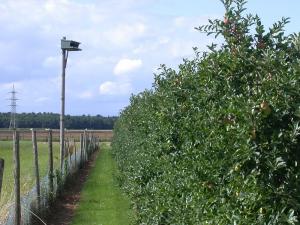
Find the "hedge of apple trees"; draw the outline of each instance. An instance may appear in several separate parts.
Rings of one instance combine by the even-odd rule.
[[[200,31],[221,38],[222,44],[208,46],[209,50],[204,53],[195,49],[195,57],[190,60],[184,59],[177,72],[163,65],[155,78],[152,90],[147,90],[132,97],[130,105],[123,110],[115,128],[115,135],[113,143],[113,152],[121,172],[119,179],[131,197],[136,211],[136,224],[163,225],[169,224],[184,225],[209,224],[214,225],[247,224],[300,224],[300,123],[300,39],[298,34],[287,35],[283,32],[288,19],[284,18],[266,30],[257,15],[245,14],[245,0],[223,0],[226,11],[224,19],[210,20],[207,25],[196,28]]]

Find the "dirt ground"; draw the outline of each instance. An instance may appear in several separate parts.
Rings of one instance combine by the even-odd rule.
[[[84,168],[80,169],[68,183],[65,188],[62,195],[54,202],[50,210],[51,210],[49,214],[46,218],[44,222],[38,221],[34,221],[36,225],[45,225],[45,223],[48,225],[69,225],[73,217],[77,206],[80,199],[80,193],[86,180],[87,180],[89,173],[94,166],[95,165],[95,161],[100,151],[96,151],[92,156],[88,163],[86,164]]]

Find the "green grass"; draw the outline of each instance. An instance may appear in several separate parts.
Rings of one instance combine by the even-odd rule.
[[[122,192],[118,186],[115,177],[117,170],[116,164],[111,155],[111,148],[106,144],[101,144],[101,151],[96,161],[96,165],[92,170],[87,181],[84,186],[81,195],[81,199],[78,208],[76,209],[75,216],[71,224],[74,225],[127,225],[131,224],[133,214],[131,209],[129,200]]]
[[[0,158],[4,158],[5,162],[4,175],[3,180],[3,184],[0,199],[0,221],[5,218],[5,216],[13,200],[14,196],[14,179],[13,170],[14,166],[13,161],[12,141],[0,141]],[[20,141],[20,172],[21,194],[23,195],[32,189],[35,183],[34,174],[34,162],[32,146],[32,141]],[[48,168],[48,143],[44,142],[39,142],[38,145],[39,157],[40,179],[47,175]],[[59,143],[53,143],[54,155],[54,168],[58,168],[59,164]]]

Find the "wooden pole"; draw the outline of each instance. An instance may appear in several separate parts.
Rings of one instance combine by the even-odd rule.
[[[54,176],[53,171],[53,153],[52,136],[52,130],[49,130],[48,135],[48,142],[49,158],[49,170],[48,174],[49,180],[49,190],[52,195],[54,192],[54,185],[53,180]]]
[[[69,169],[71,173],[72,167],[72,155],[71,150],[72,144],[70,140],[69,138],[67,146],[69,157]]]
[[[87,160],[87,135],[85,130],[84,132],[84,162],[88,161]]]
[[[15,208],[14,225],[20,225],[21,223],[21,213],[20,194],[20,164],[19,145],[19,132],[15,130],[14,129],[13,136],[13,144],[14,164],[14,182],[15,202]]]
[[[40,210],[40,182],[39,173],[38,156],[38,150],[37,146],[36,131],[34,130],[32,130],[32,141],[33,147],[34,161],[35,175],[36,181],[36,185],[37,203],[37,207],[38,213]]]
[[[83,164],[83,134],[80,134],[80,166],[84,165]]]
[[[61,105],[60,124],[60,164],[61,174],[63,174],[64,166],[64,158],[65,154],[64,152],[65,148],[64,139],[64,124],[65,106],[65,73],[67,61],[67,53],[65,49],[63,49],[62,52],[62,73],[61,100]],[[66,39],[65,37],[62,39]]]
[[[91,155],[94,151],[95,149],[94,142],[94,138],[92,134],[91,139],[91,147],[92,145]]]
[[[4,159],[0,158],[0,198],[1,196],[2,183],[3,179],[4,167]]]
[[[77,165],[77,153],[76,142],[75,137],[73,141],[74,145],[74,154],[75,160],[74,160],[75,162],[74,167],[76,171]]]
[[[102,150],[100,148],[101,145],[100,144],[101,142],[99,141],[101,141],[99,136],[97,141],[98,143],[98,150]]]
[[[69,167],[68,152],[68,139],[65,140],[64,149],[64,169],[62,169],[67,171],[64,171],[64,175],[67,175],[68,173],[69,168],[67,167]]]

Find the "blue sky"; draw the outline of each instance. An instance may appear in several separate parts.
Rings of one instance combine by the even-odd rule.
[[[66,88],[66,113],[74,115],[85,114],[117,115],[129,102],[130,96],[152,86],[153,74],[161,63],[174,68],[186,57],[193,57],[192,47],[197,46],[200,50],[205,50],[207,45],[215,40],[198,32],[192,28],[206,23],[208,18],[222,18],[224,13],[223,7],[220,0],[93,0],[0,0],[0,111],[5,112],[9,111],[8,103],[9,93],[14,83],[18,94],[19,99],[17,112],[60,112],[60,91],[61,61],[60,40],[62,36],[82,42],[82,52],[70,52],[67,69]],[[287,33],[298,32],[300,28],[300,17],[297,11],[300,7],[300,1],[296,0],[281,1],[277,0],[249,0],[247,7],[249,12],[258,14],[262,19],[265,25],[269,26],[282,17],[291,17],[291,22],[287,27]]]

